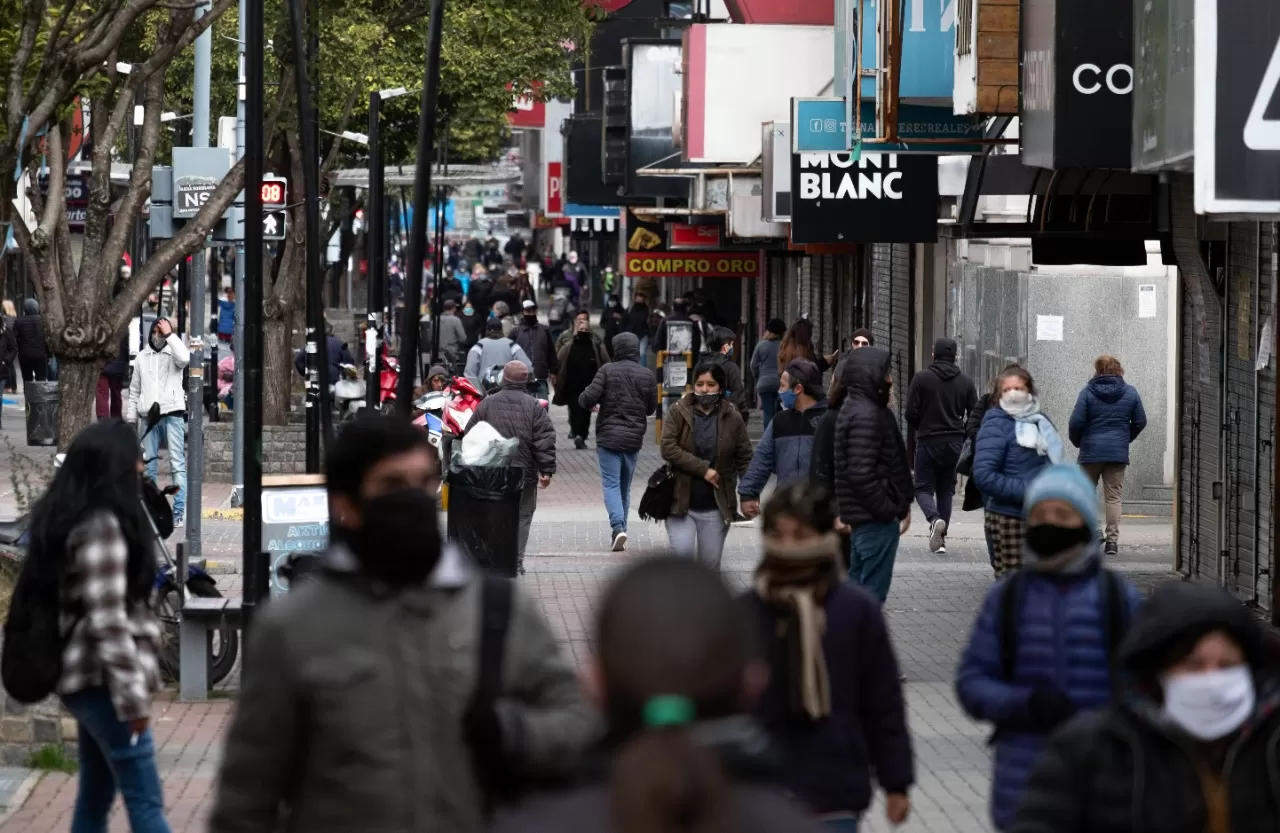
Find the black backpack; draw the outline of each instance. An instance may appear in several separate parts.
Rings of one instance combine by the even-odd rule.
[[[39,587],[31,574],[32,566],[29,560],[24,563],[12,595],[9,613],[3,628],[3,650],[0,654],[0,679],[9,696],[20,703],[33,704],[43,700],[55,692],[63,672],[62,657],[68,640],[83,614],[79,615],[65,634],[61,633],[59,600],[56,591],[49,593]]]
[[[1011,682],[1014,678],[1017,655],[1017,634],[1018,614],[1023,600],[1028,573],[1025,568],[1015,573],[1006,583],[997,604],[996,617],[996,627],[1003,680]],[[1122,580],[1114,571],[1105,568],[1100,571],[1098,579],[1102,584],[1104,611],[1104,635],[1108,658],[1113,659],[1129,625],[1129,613]]]

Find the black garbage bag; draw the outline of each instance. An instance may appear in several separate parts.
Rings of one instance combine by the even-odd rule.
[[[524,476],[523,467],[452,467],[448,476],[449,492],[447,531],[448,538],[463,548],[479,567],[510,577],[518,574],[518,548],[519,508]]]
[[[55,381],[31,381],[24,383],[23,389],[26,405],[27,446],[57,446],[59,438],[59,383]]]

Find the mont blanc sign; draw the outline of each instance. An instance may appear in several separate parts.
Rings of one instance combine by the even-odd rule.
[[[856,161],[849,153],[802,153],[792,155],[792,199],[791,240],[796,243],[934,242],[937,238],[938,174],[937,156],[865,153]]]

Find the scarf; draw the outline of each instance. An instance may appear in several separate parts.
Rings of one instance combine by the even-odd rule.
[[[829,590],[844,578],[838,558],[839,536],[833,532],[804,545],[784,545],[766,535],[764,557],[755,575],[755,592],[766,604],[786,614],[778,624],[779,635],[787,637],[789,674],[793,708],[815,720],[827,717],[831,710],[830,683],[822,643],[826,620],[823,602]]]
[[[1035,450],[1040,456],[1048,456],[1050,463],[1056,464],[1064,460],[1064,446],[1060,436],[1049,419],[1041,413],[1038,398],[1028,395],[1023,402],[1011,403],[1002,398],[999,406],[1015,420],[1015,435],[1018,446]]]

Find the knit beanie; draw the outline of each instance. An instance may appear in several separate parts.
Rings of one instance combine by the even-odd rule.
[[[1095,488],[1079,466],[1073,463],[1061,463],[1045,467],[1032,481],[1025,495],[1024,506],[1028,513],[1040,502],[1056,499],[1065,501],[1079,512],[1092,536],[1096,538],[1098,519],[1098,502]]]

